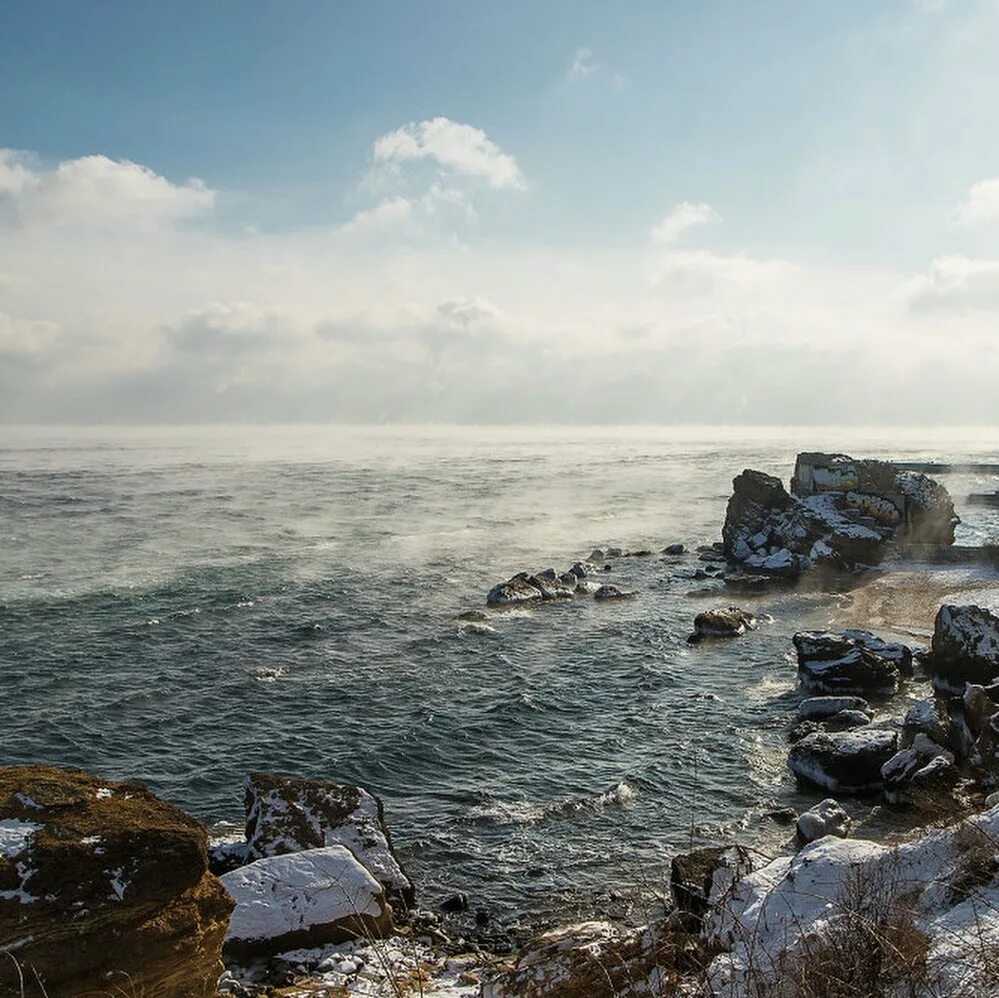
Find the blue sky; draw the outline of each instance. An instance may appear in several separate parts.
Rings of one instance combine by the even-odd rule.
[[[857,419],[884,420],[943,369],[978,384],[999,372],[980,361],[999,313],[999,165],[999,4],[994,0],[855,0],[837,3],[284,3],[0,2],[0,226],[0,419],[159,420],[250,418],[502,420],[512,410],[543,420],[821,420],[821,409],[800,381],[821,362],[829,385],[911,353],[888,398],[872,403],[869,379],[849,396]],[[937,418],[993,422],[997,408],[956,389]],[[537,402],[573,380],[600,403]],[[681,361],[719,388],[696,397],[674,371]],[[955,334],[979,361],[966,370],[952,354]],[[736,355],[746,367],[735,380],[722,369]],[[762,401],[776,375],[783,400]]]

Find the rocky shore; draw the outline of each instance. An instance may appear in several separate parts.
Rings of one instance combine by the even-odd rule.
[[[673,537],[659,550],[600,547],[563,570],[522,571],[488,589],[483,606],[460,614],[458,628],[487,629],[496,614],[588,598],[617,614],[635,589],[609,580],[621,558],[648,559],[727,599],[692,616],[691,644],[722,642],[734,653],[761,621],[736,597],[791,586],[842,593],[844,627],[796,633],[790,645],[802,695],[787,731],[789,772],[803,785],[830,796],[800,814],[781,814],[790,834],[777,854],[740,841],[674,856],[661,914],[640,928],[593,920],[550,928],[515,952],[501,952],[467,929],[468,899],[459,894],[428,911],[393,845],[381,800],[363,787],[273,773],[250,773],[245,782],[245,828],[211,840],[206,828],[139,785],[48,766],[0,768],[0,989],[15,995],[482,995],[490,998],[625,995],[951,995],[999,993],[999,576],[978,579],[967,602],[932,574],[953,547],[956,516],[947,489],[925,474],[885,462],[806,452],[797,458],[789,491],[779,479],[748,469],[735,478],[720,541],[691,550]],[[872,842],[866,814],[892,814],[895,835]]]

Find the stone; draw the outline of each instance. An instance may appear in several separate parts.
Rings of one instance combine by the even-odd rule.
[[[252,773],[247,778],[245,791],[246,839],[254,858],[270,857],[335,845],[345,846],[385,889],[390,900],[411,908],[415,899],[414,889],[393,849],[390,836],[384,821],[383,805],[379,798],[359,786],[266,773]]]
[[[441,912],[448,913],[457,913],[467,911],[469,906],[469,902],[468,895],[463,892],[459,892],[443,900],[439,906]]]
[[[615,585],[603,584],[594,592],[594,599],[601,601],[633,597],[635,594],[634,592],[622,590]]]
[[[807,735],[791,747],[788,758],[789,767],[799,779],[837,793],[858,793],[881,789],[884,783],[882,768],[897,751],[897,736],[894,731],[868,726],[858,730],[835,733],[815,733]]]
[[[908,749],[917,735],[924,734],[939,744],[948,747],[952,747],[953,736],[951,723],[948,717],[942,716],[936,699],[924,699],[911,705],[904,718],[900,738],[900,746]]]
[[[800,632],[792,638],[797,652],[799,677],[806,690],[828,694],[892,693],[897,690],[901,675],[911,675],[912,653],[908,647],[883,641],[869,632],[852,629],[839,634],[818,631]]]
[[[222,970],[221,949],[233,903],[217,878],[208,870],[207,831],[200,822],[157,798],[142,784],[111,781],[77,770],[38,765],[0,768],[0,949],[16,957],[28,982],[38,979],[49,996],[76,996],[126,988],[129,994],[212,995]],[[20,994],[14,961],[0,959],[0,993]]]
[[[853,822],[848,814],[834,798],[827,798],[806,811],[799,816],[796,828],[799,841],[806,844],[828,835],[844,838],[848,837]]]
[[[965,683],[989,684],[999,679],[999,615],[991,609],[974,605],[962,605],[944,604],[937,613],[928,664],[936,685],[958,692],[962,691]]]
[[[506,606],[523,604],[543,600],[544,594],[540,585],[527,573],[519,573],[505,582],[494,586],[487,595],[486,601],[489,606]]]
[[[686,546],[682,543],[674,543],[669,545],[662,550],[662,553],[671,556],[679,556],[686,553]]]
[[[820,696],[803,699],[798,706],[798,717],[802,720],[822,720],[833,716],[843,711],[861,711],[871,717],[871,713],[867,700],[858,696]]]
[[[711,905],[720,897],[734,880],[750,872],[753,866],[750,852],[742,846],[705,847],[675,855],[671,863],[670,889],[675,906],[679,911],[696,919],[704,918]]]
[[[739,636],[757,627],[757,620],[752,614],[737,607],[725,607],[701,612],[694,618],[694,631],[687,640],[692,644],[707,638],[723,638]]]
[[[587,562],[575,561],[569,570],[569,573],[575,575],[579,580],[596,573],[597,569],[593,563]]]
[[[247,961],[291,950],[362,939],[383,938],[392,931],[392,918],[382,886],[346,847],[336,845],[262,858],[221,877],[222,884],[236,902],[226,937],[224,950],[227,960]]]

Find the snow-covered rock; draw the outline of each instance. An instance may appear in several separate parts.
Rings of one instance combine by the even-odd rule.
[[[806,844],[828,835],[844,838],[848,837],[853,821],[839,803],[834,798],[827,798],[801,814],[798,818],[796,829],[799,840]]]
[[[859,711],[871,717],[868,701],[860,696],[835,696],[830,695],[806,698],[798,704],[798,717],[802,720],[820,720],[831,717],[843,711]]]
[[[270,857],[336,845],[345,846],[385,889],[390,899],[401,899],[408,907],[414,900],[413,887],[393,850],[380,799],[358,786],[265,773],[253,773],[247,778],[245,795],[247,843],[254,858]]]
[[[867,631],[851,629],[840,633],[810,631],[794,634],[793,641],[797,654],[799,677],[806,690],[830,694],[875,692],[888,693],[897,690],[901,675],[912,675],[912,653],[908,646],[886,642]]]
[[[229,959],[243,960],[270,955],[288,950],[342,942],[357,938],[381,938],[392,930],[392,919],[382,886],[346,847],[335,845],[290,854],[265,857],[224,875],[219,879],[236,903],[229,925],[223,950]]]
[[[926,476],[898,470],[886,462],[855,460],[844,455],[799,454],[790,495],[778,478],[748,469],[734,480],[723,532],[725,555],[757,571],[792,576],[814,566],[827,565],[840,569],[877,563],[884,557],[888,542],[944,545],[953,543],[955,516],[947,490]]]
[[[687,640],[692,644],[706,638],[722,638],[739,636],[757,627],[757,621],[754,615],[737,607],[724,607],[701,612],[694,618],[694,631]]]
[[[882,788],[883,782],[881,768],[896,753],[898,737],[894,731],[868,726],[860,729],[838,733],[813,733],[796,742],[789,751],[788,764],[796,777],[836,793],[854,793]]]
[[[907,711],[903,721],[900,743],[901,748],[908,748],[919,734],[924,734],[938,744],[951,749],[953,740],[952,723],[937,698],[920,700],[912,704]]]
[[[929,661],[936,685],[961,693],[966,682],[988,684],[999,679],[999,614],[990,609],[973,605],[960,605],[946,604],[941,606],[936,617]]]
[[[722,896],[734,880],[744,875],[753,868],[752,856],[743,846],[705,847],[674,856],[671,862],[670,890],[677,910],[699,921],[713,904]]]
[[[487,604],[491,606],[506,606],[523,604],[545,599],[542,587],[535,578],[527,573],[518,573],[505,582],[496,585],[488,593],[486,599]]]
[[[724,950],[710,964],[708,975],[711,993],[736,998],[762,995],[791,996],[799,980],[811,981],[810,994],[867,994],[871,980],[894,966],[903,975],[893,993],[929,998],[940,995],[969,996],[995,994],[995,954],[999,941],[999,894],[997,850],[999,839],[999,807],[961,823],[896,846],[826,836],[789,857],[781,857],[736,882],[705,930],[706,942]],[[907,963],[891,962],[905,941],[912,944],[913,959]],[[836,974],[838,986],[832,984],[818,974]]]

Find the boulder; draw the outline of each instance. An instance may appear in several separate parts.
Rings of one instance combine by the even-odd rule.
[[[999,615],[990,609],[973,605],[958,605],[944,604],[937,613],[928,664],[936,685],[961,693],[965,683],[989,684],[999,679]]]
[[[674,903],[678,911],[697,920],[706,915],[711,905],[721,897],[733,881],[751,871],[753,865],[751,855],[743,846],[706,847],[675,855],[671,863],[670,889]]]
[[[486,599],[487,605],[494,606],[504,606],[519,605],[545,599],[542,587],[535,578],[527,573],[518,573],[505,582],[494,586],[488,593]]]
[[[289,854],[265,857],[224,875],[219,879],[236,902],[223,949],[228,960],[247,961],[291,950],[361,939],[383,938],[392,931],[392,920],[383,887],[346,847],[334,845]]]
[[[883,641],[869,632],[860,630],[847,630],[840,634],[816,631],[800,632],[792,638],[797,652],[799,677],[804,687],[811,691],[829,694],[855,694],[868,692],[889,693],[897,690],[901,675],[912,675],[912,653],[908,647]]]
[[[871,713],[867,700],[858,696],[819,696],[803,699],[798,706],[798,717],[802,720],[822,720],[838,714],[843,711],[859,711],[870,717]]]
[[[723,535],[726,556],[758,572],[794,576],[811,567],[826,566],[839,570],[878,563],[885,556],[888,543],[952,544],[956,518],[947,491],[927,476],[895,468],[886,462],[856,461],[843,455],[800,454],[797,461],[790,495],[776,477],[748,469],[733,480],[733,494],[728,505]]]
[[[674,543],[665,547],[662,551],[663,554],[671,556],[679,556],[686,553],[686,546],[682,543]]]
[[[389,899],[411,907],[414,900],[414,889],[393,849],[390,836],[384,821],[383,806],[379,798],[358,786],[265,773],[253,773],[247,778],[245,791],[246,839],[254,858],[270,857],[336,845],[345,846],[385,889]]]
[[[78,770],[41,766],[0,768],[0,949],[15,957],[28,982],[41,981],[39,992],[61,997],[113,993],[212,996],[222,970],[221,948],[233,902],[208,867],[207,831],[201,823],[159,799],[141,784],[110,781]],[[0,993],[19,994],[17,967],[12,960],[0,958]]]
[[[939,702],[936,698],[917,701],[909,707],[904,718],[900,738],[900,748],[909,748],[917,735],[923,734],[942,746],[953,748],[953,739],[952,724],[949,717],[941,711]]]
[[[606,921],[592,921],[562,926],[542,933],[524,948],[514,966],[499,971],[481,987],[481,998],[636,998],[675,993],[673,986],[677,978],[677,947],[669,932],[660,926],[648,926],[634,931]]]
[[[815,733],[807,735],[791,747],[788,759],[789,767],[799,779],[837,793],[857,793],[880,789],[883,785],[882,766],[890,760],[897,750],[897,736],[894,731],[868,726],[858,730],[835,733]]]
[[[707,638],[718,638],[739,636],[757,627],[757,620],[752,614],[737,607],[727,607],[714,609],[698,613],[694,620],[694,631],[688,638],[689,643],[695,643]]]
[[[605,584],[598,587],[594,593],[594,599],[601,601],[633,597],[636,593],[623,590],[613,585]]]
[[[848,837],[852,824],[852,820],[847,813],[835,799],[827,798],[801,814],[798,819],[796,829],[799,842],[806,844],[828,835],[844,838]]]

